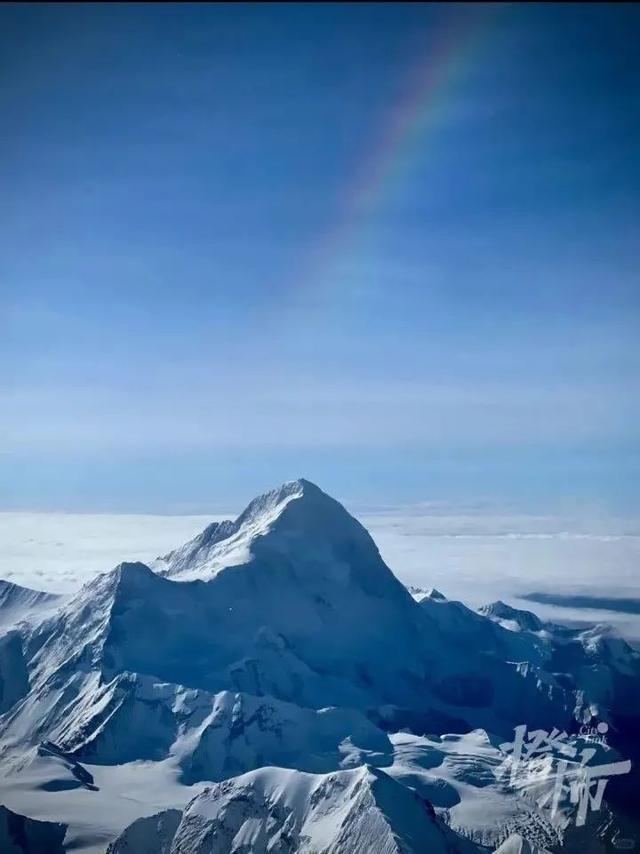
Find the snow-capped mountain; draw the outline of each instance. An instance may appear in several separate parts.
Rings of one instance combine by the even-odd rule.
[[[163,828],[161,849],[175,854],[185,851],[201,854],[216,852],[246,851],[254,854],[308,852],[367,854],[402,854],[409,851],[423,851],[438,854],[454,851],[476,851],[475,846],[457,838],[437,817],[431,804],[414,791],[399,783],[379,769],[364,765],[357,769],[322,775],[307,774],[297,771],[265,767],[206,789],[189,803],[176,826],[176,817],[161,814],[150,821]],[[142,828],[134,824],[109,848],[109,854],[122,854],[135,850],[135,839]]]
[[[181,548],[159,573],[142,564],[124,564],[92,581],[28,636],[27,649],[32,684],[64,685],[73,677],[72,693],[79,691],[78,671],[94,670],[107,682],[123,672],[146,674],[160,681],[214,693],[226,690],[273,697],[313,708],[334,705],[359,709],[388,728],[407,724],[427,730],[483,728],[507,733],[526,711],[537,725],[566,724],[574,711],[576,699],[544,667],[534,639],[520,637],[465,609],[462,620],[453,619],[452,603],[435,602],[433,610],[417,603],[386,566],[367,531],[336,502],[307,481],[297,481],[254,500],[236,522],[222,527],[230,536],[210,542]],[[473,645],[465,633],[468,620],[473,619]],[[478,631],[489,640],[477,644]]]
[[[622,639],[602,627],[580,632],[550,626],[499,602],[478,613],[436,591],[411,595],[386,566],[369,534],[340,504],[307,481],[299,479],[253,500],[237,520],[211,524],[198,537],[148,566],[127,562],[87,583],[74,597],[61,598],[9,586],[0,588],[0,624],[8,628],[0,643],[0,752],[5,779],[0,791],[9,807],[37,819],[51,819],[51,808],[70,826],[65,844],[100,852],[131,821],[113,851],[147,850],[130,846],[154,828],[158,843],[148,851],[361,851],[375,836],[386,851],[463,850],[467,837],[482,845],[502,842],[513,825],[513,808],[530,815],[513,792],[504,794],[490,776],[497,761],[497,742],[513,734],[513,726],[575,728],[585,715],[595,713],[614,724],[624,719],[639,696],[640,658]],[[481,758],[459,763],[451,736],[442,750],[424,734],[484,732],[466,741],[460,754]],[[482,788],[500,832],[476,833],[481,814],[468,808]],[[438,756],[441,776],[423,773]],[[101,813],[100,803],[109,806],[109,820]],[[449,769],[463,767],[463,781]],[[416,842],[418,832],[432,847]]]
[[[372,539],[364,527],[345,511],[344,507],[309,481],[301,479],[285,484],[254,499],[235,521],[226,521],[211,524],[196,538],[156,561],[155,568],[161,573],[186,579],[208,579],[224,568],[257,560],[266,566],[275,559],[279,563],[284,555],[293,555],[300,573],[329,573],[336,582],[344,579],[346,565],[354,572],[370,568],[367,579],[385,577],[395,580],[383,562]]]
[[[63,712],[56,710],[53,725],[37,732],[37,743],[53,744],[70,760],[98,764],[118,764],[140,760],[158,761],[171,758],[180,772],[180,780],[185,783],[222,780],[265,764],[294,767],[319,773],[369,762],[386,766],[392,762],[393,749],[388,736],[358,711],[333,707],[318,710],[281,702],[272,698],[225,692],[214,695],[176,685],[156,682],[150,677],[125,672],[106,684],[93,673],[83,684],[73,703]],[[33,708],[26,702],[24,710],[31,714]]]
[[[555,820],[535,802],[541,792],[553,790],[553,779],[540,782],[539,774],[524,774],[513,789],[501,784],[498,772],[504,756],[482,729],[466,734],[423,737],[402,733],[392,736],[394,763],[384,768],[368,765],[322,774],[266,766],[203,789],[181,812],[172,809],[134,821],[109,848],[109,854],[203,852],[324,852],[424,852],[441,851],[477,854],[518,838],[541,850],[579,850],[573,839],[581,835],[567,820],[566,809]],[[588,827],[593,836],[598,830],[592,819]]]
[[[64,598],[56,594],[32,590],[0,579],[0,630],[5,631],[23,622],[35,621],[41,620],[44,614],[54,610]]]

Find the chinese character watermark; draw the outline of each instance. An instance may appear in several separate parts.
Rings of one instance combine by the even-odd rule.
[[[631,770],[631,761],[625,760],[593,765],[589,764],[598,751],[597,747],[585,746],[592,743],[609,751],[606,736],[609,727],[603,722],[594,727],[582,727],[578,739],[554,728],[551,732],[540,729],[528,732],[525,724],[515,728],[513,742],[505,742],[499,746],[506,759],[493,771],[498,779],[508,778],[510,786],[514,786],[523,781],[530,784],[536,782],[547,782],[546,791],[536,800],[540,808],[549,808],[553,819],[562,803],[575,806],[575,822],[577,826],[584,825],[589,810],[594,812],[600,810],[606,785],[611,777],[626,774]]]

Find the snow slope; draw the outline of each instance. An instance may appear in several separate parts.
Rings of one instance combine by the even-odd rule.
[[[261,852],[381,852],[413,854],[441,851],[468,853],[491,850],[508,841],[542,849],[581,851],[583,836],[569,820],[570,810],[564,805],[556,815],[536,801],[542,794],[553,791],[554,777],[542,778],[532,759],[513,787],[506,786],[499,772],[504,756],[483,730],[477,730],[465,735],[446,735],[427,738],[404,733],[393,735],[394,763],[384,769],[368,765],[321,775],[267,766],[203,789],[179,815],[170,810],[132,823],[108,849],[113,854],[132,851],[143,833],[153,833],[157,842],[142,849],[147,854],[210,853]],[[592,815],[584,831],[595,837],[599,818]]]
[[[359,765],[368,760],[382,765],[391,764],[393,751],[388,736],[358,711],[332,707],[318,710],[297,706],[268,698],[228,692],[211,695],[206,692],[155,681],[150,677],[124,672],[106,684],[93,672],[85,680],[65,685],[63,705],[56,692],[44,719],[33,725],[42,709],[41,697],[30,697],[7,720],[7,729],[21,748],[52,744],[69,761],[104,765],[113,765],[142,760],[158,761],[171,758],[179,768],[181,781],[187,785],[202,780],[215,781],[247,771],[265,763],[318,772]]]
[[[36,621],[42,619],[44,615],[54,610],[64,598],[58,595],[29,589],[0,579],[0,630],[7,630],[14,627],[24,621]]]
[[[172,853],[215,854],[285,852],[337,854],[348,851],[352,854],[405,854],[421,852],[440,854],[451,851],[475,851],[474,847],[457,838],[437,818],[431,805],[418,794],[398,783],[379,769],[365,766],[357,769],[325,775],[312,775],[296,771],[265,767],[206,789],[189,803],[183,813],[170,848],[163,849]],[[109,849],[110,854],[122,854],[131,850],[131,840],[137,829],[134,824]]]

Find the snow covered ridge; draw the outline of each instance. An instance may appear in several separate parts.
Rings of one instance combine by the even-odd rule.
[[[504,791],[491,774],[499,759],[497,744],[512,736],[515,725],[574,731],[589,714],[610,722],[628,755],[637,749],[640,656],[606,626],[576,631],[543,623],[534,615],[498,602],[476,612],[434,590],[410,594],[385,564],[367,530],[338,503],[308,481],[298,479],[255,499],[236,520],[210,524],[199,536],[149,565],[127,562],[93,579],[71,598],[0,585],[0,764],[0,802],[31,819],[64,821],[68,850],[159,852],[305,851],[324,852],[467,850],[502,843],[513,830],[530,844],[551,844],[555,836],[520,793]]]
[[[282,852],[351,852],[355,854],[402,854],[407,851],[426,851],[444,854],[448,851],[475,852],[477,847],[459,838],[438,819],[430,802],[377,768],[364,766],[357,769],[325,775],[312,775],[290,770],[266,767],[206,789],[189,803],[181,816],[161,814],[152,820],[163,827],[163,831],[156,831],[167,851],[203,854],[213,851]],[[109,849],[109,854],[123,854],[134,849],[136,833],[142,828],[133,824]]]

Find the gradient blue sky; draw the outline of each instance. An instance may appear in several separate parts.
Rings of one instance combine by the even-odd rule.
[[[635,513],[640,507],[639,401],[640,7],[632,5],[522,5],[478,7],[425,5],[4,5],[0,10],[0,134],[1,444],[2,508],[100,510],[206,510],[237,501],[285,479],[303,475],[343,498],[370,503],[437,499],[546,505],[577,501]],[[455,68],[397,148],[384,155],[393,175],[376,188],[371,209],[349,211],[350,189],[385,135],[415,75],[452,42]]]

